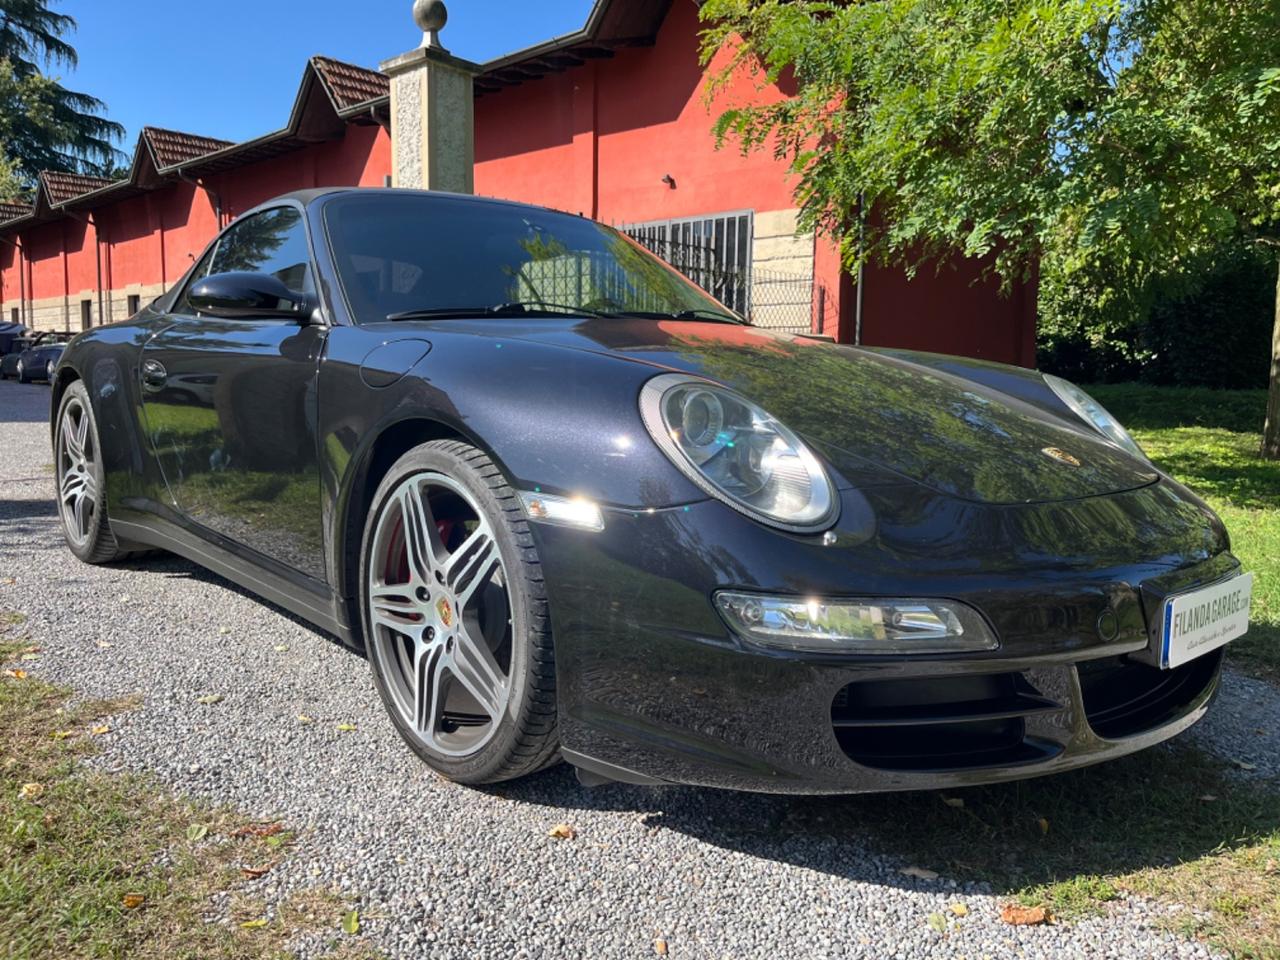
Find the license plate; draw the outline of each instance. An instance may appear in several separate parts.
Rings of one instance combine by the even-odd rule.
[[[1244,634],[1248,626],[1254,574],[1249,573],[1192,592],[1171,597],[1165,601],[1162,633],[1161,668],[1172,669],[1220,647]]]

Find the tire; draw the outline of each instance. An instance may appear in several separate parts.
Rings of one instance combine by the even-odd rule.
[[[360,595],[366,649],[376,688],[399,734],[426,764],[449,780],[469,784],[494,783],[531,774],[558,761],[554,651],[540,561],[519,500],[488,456],[463,442],[441,440],[425,443],[403,455],[377,486],[363,534],[360,571]],[[405,536],[406,528],[421,536]]]
[[[27,383],[28,379],[26,373],[24,361],[20,360],[17,362],[16,373],[16,378],[19,383]]]
[[[103,564],[127,558],[131,553],[121,549],[110,528],[106,510],[105,481],[96,422],[87,391],[81,381],[74,381],[67,388],[60,403],[54,441],[56,490],[56,500],[64,538],[72,553],[84,563]]]

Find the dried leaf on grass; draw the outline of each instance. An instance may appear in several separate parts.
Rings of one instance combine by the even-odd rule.
[[[129,910],[133,910],[142,906],[146,899],[144,895],[136,893],[129,893],[122,896],[122,905]]]
[[[342,928],[345,933],[349,935],[355,935],[359,932],[360,926],[360,918],[358,910],[353,909],[345,914],[342,921]]]
[[[247,825],[234,830],[231,835],[236,838],[254,837],[263,838],[274,836],[282,832],[284,828],[280,822],[270,822]]]
[[[1032,925],[1037,925],[1049,922],[1050,918],[1048,910],[1043,906],[1033,906],[1029,907],[1011,903],[1004,905],[1001,909],[1001,919],[1004,923],[1017,926]]]
[[[259,867],[253,867],[245,866],[241,867],[241,873],[247,879],[258,879],[268,874],[272,868],[272,864]]]

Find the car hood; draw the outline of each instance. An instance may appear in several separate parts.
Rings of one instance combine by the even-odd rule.
[[[711,379],[742,393],[810,441],[851,484],[880,486],[911,481],[958,498],[994,504],[1060,501],[1115,493],[1148,485],[1159,478],[1152,466],[1126,453],[1084,425],[952,373],[932,369],[907,358],[744,326],[716,323],[574,319],[485,325],[485,332],[615,356]]]

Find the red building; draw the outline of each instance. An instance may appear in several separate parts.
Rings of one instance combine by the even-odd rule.
[[[825,333],[842,341],[936,350],[1030,365],[1034,362],[1035,290],[1029,286],[1003,298],[990,282],[974,283],[976,264],[958,262],[909,280],[898,270],[869,267],[859,279],[844,274],[832,243],[796,232],[794,182],[785,165],[764,151],[745,156],[731,145],[717,151],[711,129],[717,109],[752,98],[785,96],[745,76],[707,106],[696,0],[598,0],[582,30],[484,64],[475,81],[475,192],[537,203],[621,225],[759,324]],[[282,130],[239,144],[147,127],[139,138],[128,178],[114,183],[59,173],[43,174],[33,206],[0,204],[0,306],[5,320],[21,320],[39,329],[76,329],[125,317],[177,280],[220,227],[260,201],[295,188],[335,185],[381,186],[389,181],[392,159],[388,80],[380,73],[318,57],[307,64],[292,112]]]

